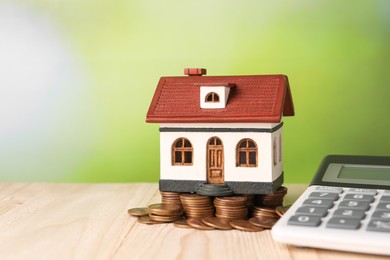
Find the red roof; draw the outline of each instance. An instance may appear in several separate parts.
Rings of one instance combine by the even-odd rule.
[[[294,116],[294,110],[291,93],[287,76],[283,75],[254,75],[252,76],[192,76],[170,77],[161,77],[149,108],[146,119],[147,122],[158,123],[207,123],[218,122],[222,123],[235,122],[260,122],[275,123],[280,122],[282,116]],[[208,86],[220,83],[236,85],[231,90],[226,107],[221,109],[210,109],[200,108],[200,85]]]

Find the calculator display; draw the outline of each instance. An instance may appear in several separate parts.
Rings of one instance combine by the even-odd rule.
[[[390,186],[390,166],[384,165],[375,165],[355,164],[333,163],[329,163],[324,174],[321,181],[328,182],[351,184],[379,185],[384,186]]]
[[[390,189],[390,156],[368,156],[346,155],[329,155],[324,158],[312,180],[311,185],[332,186],[349,187],[353,188]]]
[[[340,170],[339,175],[338,173],[338,178],[345,179],[351,179],[372,180],[384,180],[389,181],[390,179],[390,167],[382,166],[375,166],[357,165],[359,166],[351,165],[343,165]]]

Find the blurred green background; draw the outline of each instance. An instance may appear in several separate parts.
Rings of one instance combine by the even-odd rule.
[[[328,154],[390,155],[389,120],[390,87],[388,81],[390,62],[390,1],[333,1],[245,1],[207,0],[190,1],[108,0],[58,1],[54,0],[6,1],[2,0],[0,7],[0,181],[136,182],[141,181],[159,181],[159,139],[158,124],[145,124],[145,115],[160,76],[183,75],[183,67],[205,67],[210,75],[285,74],[289,77],[297,116],[284,119],[284,147],[285,181],[289,183],[309,182],[322,158]]]

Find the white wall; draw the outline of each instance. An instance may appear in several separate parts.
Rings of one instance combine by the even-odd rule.
[[[275,141],[276,141],[276,159],[277,164],[275,165],[274,165],[273,161],[274,159],[272,157],[273,173],[273,180],[274,180],[279,177],[283,170],[283,128],[281,128],[276,131],[272,133],[272,140]]]
[[[217,136],[223,142],[224,150],[224,173],[225,181],[240,181],[263,182],[271,182],[279,176],[282,170],[283,164],[278,160],[278,164],[274,167],[273,162],[272,151],[273,147],[272,138],[277,137],[283,132],[280,129],[272,134],[268,133],[246,132],[242,133],[230,132],[214,132],[210,133],[200,132],[160,132],[161,175],[161,179],[190,180],[206,180],[206,172],[207,142],[210,137]],[[236,167],[236,147],[239,141],[244,138],[250,138],[254,140],[258,147],[258,167]],[[176,139],[181,137],[185,137],[190,141],[193,147],[193,166],[172,166],[172,160],[171,155],[172,145]],[[175,125],[169,125],[169,127],[175,127]]]

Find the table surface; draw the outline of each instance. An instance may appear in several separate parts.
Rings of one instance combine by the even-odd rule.
[[[359,254],[295,247],[273,241],[270,231],[254,232],[246,232],[234,230],[224,231],[205,231],[177,228],[170,224],[147,225],[138,223],[136,218],[128,215],[127,209],[137,207],[144,207],[153,203],[158,203],[162,200],[156,183],[110,184],[58,184],[36,183],[0,183],[0,259],[191,259],[333,259],[389,259],[381,256]],[[289,190],[284,205],[291,204],[304,190],[306,185],[292,184],[287,186]]]

